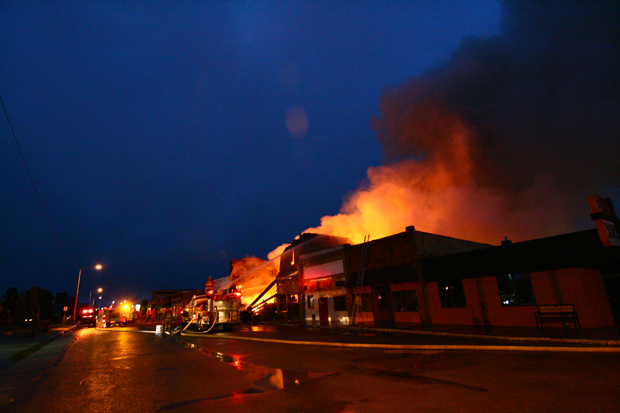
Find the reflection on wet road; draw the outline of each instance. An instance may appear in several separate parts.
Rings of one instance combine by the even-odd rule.
[[[216,351],[210,350],[197,344],[180,339],[179,342],[186,348],[195,349],[224,363],[226,363],[238,369],[246,372],[253,386],[242,393],[259,393],[277,390],[293,385],[298,385],[307,380],[323,378],[335,374],[334,372],[322,373],[305,373],[301,372],[268,367],[256,365],[241,360],[241,356],[235,355],[231,355]],[[237,394],[232,393],[227,397],[232,397]]]

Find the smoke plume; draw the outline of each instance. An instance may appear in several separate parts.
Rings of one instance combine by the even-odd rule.
[[[368,169],[368,183],[348,197],[337,216],[322,217],[320,226],[306,231],[348,237],[360,243],[365,233],[377,238],[403,231],[406,226],[413,225],[419,230],[496,244],[505,236],[517,241],[568,232],[588,213],[586,196],[620,184],[620,136],[620,3],[608,1],[505,1],[501,35],[495,37],[466,39],[443,65],[385,90],[380,100],[380,113],[371,123],[386,157],[385,165]]]

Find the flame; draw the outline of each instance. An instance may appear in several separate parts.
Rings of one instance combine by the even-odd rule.
[[[247,305],[251,304],[256,298],[275,278],[277,273],[277,269],[275,264],[256,257],[246,257],[239,260],[231,260],[231,264],[232,268],[230,276],[230,280],[234,284],[236,280],[240,280],[241,287],[241,291],[243,295],[242,302]],[[263,298],[268,298],[275,293],[275,285],[271,290],[266,293]]]

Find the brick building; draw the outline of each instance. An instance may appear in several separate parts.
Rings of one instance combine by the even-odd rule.
[[[500,246],[437,258],[424,260],[422,266],[428,298],[428,309],[433,324],[536,327],[534,314],[540,304],[574,304],[582,327],[587,328],[614,327],[614,311],[618,317],[618,280],[620,276],[620,247],[603,247],[597,230],[589,230],[562,235],[516,243],[505,241]]]
[[[614,315],[618,319],[620,288],[620,247],[604,247],[596,229],[517,243],[505,241],[499,247],[417,231],[409,226],[405,232],[357,245],[344,244],[300,254],[295,259],[295,280],[299,302],[304,303],[296,317],[307,325],[346,325],[352,323],[378,327],[427,325],[536,326],[534,314],[540,304],[574,304],[583,328],[614,327]]]
[[[353,306],[356,299],[360,309],[355,314],[355,324],[362,324],[380,326],[392,326],[396,324],[430,322],[430,316],[417,306],[420,301],[424,302],[424,285],[419,276],[420,258],[490,247],[487,245],[418,231],[412,226],[402,233],[356,245],[344,245],[300,256],[303,288],[301,293],[305,306],[301,316],[306,324],[335,325],[352,324]],[[363,273],[363,283],[359,284]]]

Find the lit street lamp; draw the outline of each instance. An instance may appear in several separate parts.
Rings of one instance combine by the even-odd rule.
[[[77,286],[75,301],[74,306],[73,317],[73,321],[75,324],[76,320],[76,313],[78,297],[79,293],[79,289],[81,277],[81,273],[83,269],[92,268],[96,268],[94,269],[98,270],[102,269],[102,265],[98,264],[97,265],[85,267],[80,267],[79,270]],[[89,297],[89,303],[90,301],[90,295]]]
[[[103,290],[102,288],[98,288],[96,292],[100,294]],[[90,304],[91,297],[92,295],[92,291],[90,291],[89,294],[89,306]],[[93,301],[92,307],[94,308],[94,303],[95,305],[96,297]],[[98,298],[101,299],[101,296]]]

